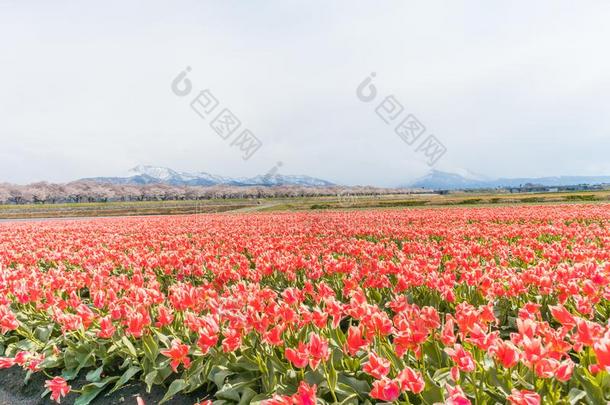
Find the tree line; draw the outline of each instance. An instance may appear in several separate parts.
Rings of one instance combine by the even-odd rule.
[[[76,181],[62,184],[43,182],[21,185],[5,183],[0,183],[0,204],[44,204],[98,202],[152,201],[189,200],[226,199],[242,199],[255,198],[337,196],[347,198],[354,196],[394,194],[408,194],[413,190],[359,186],[355,187],[329,186],[322,187],[316,186],[231,186],[225,185],[203,186],[178,186],[160,183],[143,185],[119,184],[110,184],[87,181]]]

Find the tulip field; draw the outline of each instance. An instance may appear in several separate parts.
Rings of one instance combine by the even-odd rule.
[[[606,404],[610,398],[610,204],[469,208],[192,215],[36,222],[0,223],[0,370],[0,387],[4,370],[23,369],[27,379],[41,374],[47,400],[71,404],[105,403],[103,397],[130,384],[140,384],[143,393],[162,386],[164,395],[158,403],[170,403],[188,394],[200,404],[480,404]],[[130,398],[132,404],[144,404],[143,398]]]

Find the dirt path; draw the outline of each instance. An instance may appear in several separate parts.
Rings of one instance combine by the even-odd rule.
[[[264,204],[247,207],[224,212],[228,214],[233,213],[244,213],[260,211],[268,209],[282,204],[280,203],[268,203]]]

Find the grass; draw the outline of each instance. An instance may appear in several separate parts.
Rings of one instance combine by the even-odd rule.
[[[182,201],[146,202],[123,202],[56,204],[6,205],[0,207],[0,219],[43,218],[118,216],[147,215],[168,215],[219,212],[256,207],[257,202],[247,202],[236,200],[226,200],[221,202],[211,201]]]
[[[118,216],[145,215],[168,215],[242,211],[293,211],[390,208],[460,206],[473,206],[531,204],[594,202],[610,202],[610,190],[590,192],[585,194],[574,192],[521,194],[458,192],[446,195],[428,194],[365,196],[354,196],[347,200],[334,196],[279,198],[190,200],[172,201],[145,201],[94,203],[32,204],[26,205],[0,205],[0,219],[43,218]]]

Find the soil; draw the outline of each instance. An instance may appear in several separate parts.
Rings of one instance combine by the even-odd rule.
[[[44,384],[47,377],[40,373],[33,374],[27,384],[24,381],[27,373],[17,365],[9,369],[0,370],[0,405],[50,405],[55,404],[47,393],[42,399],[41,396],[45,390]],[[144,401],[146,405],[155,405],[159,403],[165,394],[165,388],[158,386],[153,386],[151,393],[146,393],[146,386],[139,381],[126,385],[110,395],[106,395],[112,385],[106,390],[101,393],[92,401],[90,405],[136,405],[136,399],[139,395]],[[196,392],[189,395],[177,395],[165,404],[172,405],[193,405],[205,395]],[[69,393],[66,397],[61,399],[61,404],[72,405],[78,396],[78,393]],[[84,379],[84,375],[68,383],[74,387],[79,387],[87,383]]]

